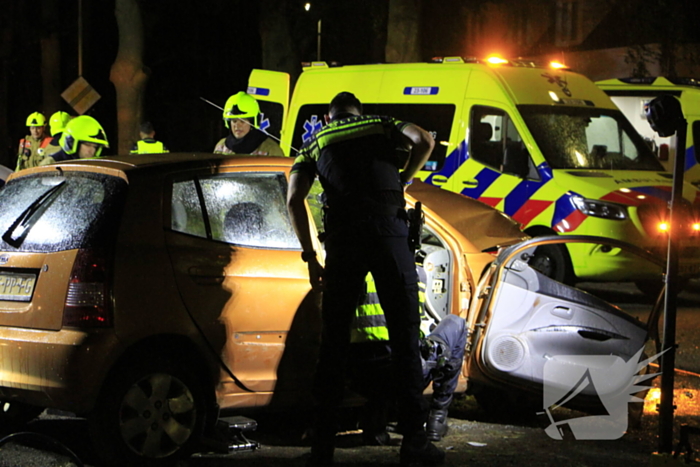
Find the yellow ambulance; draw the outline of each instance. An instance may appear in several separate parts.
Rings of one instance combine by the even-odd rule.
[[[603,91],[586,77],[561,67],[543,67],[523,61],[446,58],[429,63],[329,66],[323,62],[314,63],[303,71],[296,84],[288,110],[286,97],[270,88],[288,88],[289,78],[281,73],[257,70],[251,74],[248,91],[260,100],[263,112],[286,116],[281,145],[290,157],[323,124],[329,101],[340,91],[352,91],[364,104],[364,113],[388,115],[417,124],[431,132],[437,143],[429,161],[420,173],[422,181],[483,201],[516,219],[530,235],[597,235],[621,240],[647,248],[665,257],[667,238],[667,208],[672,186],[672,175],[666,171],[643,139]],[[552,278],[569,283],[580,281],[634,281],[647,291],[650,284],[660,284],[661,271],[641,264],[615,246],[573,244],[541,246],[530,256],[529,263]],[[685,208],[681,273],[695,275],[700,272],[700,239],[696,214],[700,201],[699,191],[689,184],[684,187]]]
[[[645,111],[646,106],[652,99],[661,95],[669,95],[677,97],[680,101],[687,124],[685,163],[685,180],[700,187],[700,165],[696,154],[694,142],[700,140],[700,80],[689,78],[647,77],[643,78],[612,79],[595,82],[598,86],[605,91],[625,115],[635,128],[651,145],[659,160],[667,170],[673,171],[676,148],[676,135],[669,137],[661,137],[652,130],[646,118]]]

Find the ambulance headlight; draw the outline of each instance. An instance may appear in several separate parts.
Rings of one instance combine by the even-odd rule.
[[[623,220],[628,217],[627,208],[623,205],[598,200],[588,199],[578,196],[574,196],[572,199],[574,204],[579,211],[589,216],[617,220]]]

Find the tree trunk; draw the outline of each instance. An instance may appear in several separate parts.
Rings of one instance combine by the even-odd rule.
[[[57,0],[42,0],[42,23],[41,46],[41,68],[43,99],[43,109],[48,120],[52,114],[61,109],[61,80],[60,65],[61,61],[60,46],[58,31],[59,12]]]
[[[263,69],[289,73],[292,78],[292,84],[301,70],[299,57],[296,48],[292,47],[293,42],[289,23],[285,14],[288,7],[287,0],[262,0],[260,7],[260,25],[259,29],[262,43],[262,65]]]
[[[148,78],[142,62],[143,50],[143,26],[140,10],[136,0],[115,0],[115,12],[119,33],[119,46],[117,56],[111,68],[110,79],[116,88],[118,137],[116,146],[114,140],[110,143],[110,153],[123,154],[128,154],[134,142],[138,140],[138,129],[143,116],[143,98]]]
[[[421,0],[390,0],[389,7],[388,27],[386,51],[386,58],[387,62],[415,62],[422,61],[421,55],[420,20],[421,10],[422,4]]]

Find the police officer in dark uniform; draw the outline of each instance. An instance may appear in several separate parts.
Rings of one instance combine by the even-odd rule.
[[[328,124],[311,138],[300,151],[292,170],[288,198],[290,217],[303,249],[302,259],[308,263],[311,284],[315,290],[324,289],[322,308],[323,326],[321,345],[314,383],[314,394],[317,406],[313,440],[309,465],[329,465],[333,463],[334,439],[337,429],[337,411],[343,396],[345,367],[352,323],[367,273],[372,272],[381,305],[386,317],[393,359],[392,369],[403,434],[400,456],[402,465],[436,465],[444,462],[444,453],[428,441],[424,427],[428,406],[423,396],[423,380],[419,344],[419,308],[414,257],[408,243],[408,229],[403,191],[427,160],[434,145],[433,137],[418,126],[388,117],[362,115],[362,105],[352,93],[342,92],[332,100],[326,120]],[[325,198],[325,271],[318,262],[313,247],[308,218],[304,202],[316,174],[320,176]],[[396,147],[410,149],[408,161],[401,173]]]

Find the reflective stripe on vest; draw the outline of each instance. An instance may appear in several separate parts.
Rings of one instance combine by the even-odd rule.
[[[376,290],[376,285],[371,273],[368,273],[365,280],[366,288],[366,293],[363,301],[357,308],[351,331],[351,342],[356,343],[372,341],[389,341],[389,336],[386,321],[383,311],[379,303],[379,299]]]
[[[373,341],[389,341],[389,335],[385,317],[382,309],[380,305],[375,282],[370,272],[366,277],[366,293],[363,302],[357,307],[355,316],[353,320],[351,332],[351,343],[359,343]],[[421,318],[424,316],[425,291],[426,287],[425,283],[418,281],[418,295],[419,307]]]

